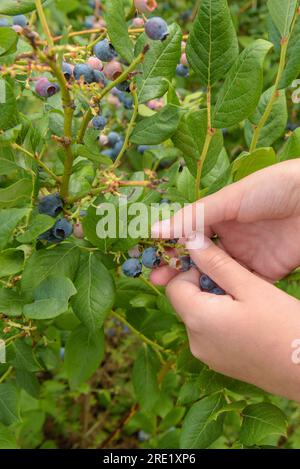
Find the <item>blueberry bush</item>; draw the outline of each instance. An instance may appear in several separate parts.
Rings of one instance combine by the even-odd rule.
[[[298,0],[200,0],[65,0],[0,0],[0,362],[0,448],[207,448],[300,447],[300,408],[294,403],[268,394],[254,387],[217,374],[190,355],[185,328],[168,302],[163,288],[152,286],[148,274],[162,262],[170,262],[180,270],[190,269],[190,259],[176,240],[156,242],[145,235],[138,239],[116,235],[103,239],[97,235],[98,205],[109,201],[120,212],[120,200],[127,200],[129,207],[136,202],[164,204],[192,202],[262,168],[300,155],[299,102],[295,81],[300,73],[300,24]],[[279,287],[300,298],[298,271],[279,283]],[[225,293],[206,276],[202,276],[199,288],[218,295]],[[170,259],[169,250],[176,247],[177,257]]]

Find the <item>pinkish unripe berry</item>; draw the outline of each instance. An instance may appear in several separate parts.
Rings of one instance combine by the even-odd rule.
[[[16,33],[21,34],[23,31],[23,27],[19,25],[12,25],[12,28]]]
[[[122,74],[123,68],[122,70],[122,65],[118,62],[114,60],[113,60],[110,62],[106,63],[103,69],[103,72],[106,78],[110,80],[115,80]]]
[[[107,135],[101,134],[99,138],[99,143],[101,146],[105,146],[108,145],[108,139]]]
[[[147,107],[149,107],[149,109],[156,111],[161,109],[164,105],[164,103],[162,99],[154,99],[147,102]]]
[[[73,233],[76,238],[82,239],[84,238],[84,234],[82,224],[79,222],[75,224],[73,228]]]
[[[134,0],[134,4],[137,10],[143,13],[150,13],[154,11],[157,7],[157,2],[154,0]]]
[[[95,70],[101,71],[103,68],[103,64],[101,60],[96,57],[93,56],[88,59],[87,63]]]
[[[143,24],[145,23],[143,18],[138,17],[133,19],[133,27],[137,28],[141,28],[145,25]]]
[[[183,53],[181,56],[180,63],[184,66],[188,66],[188,63],[186,53]]]
[[[38,95],[45,98],[51,97],[59,91],[59,87],[56,83],[52,83],[45,77],[41,77],[36,83],[35,90]]]
[[[121,103],[117,96],[111,95],[109,95],[107,100],[108,104],[109,104],[115,108],[118,109],[121,107]]]

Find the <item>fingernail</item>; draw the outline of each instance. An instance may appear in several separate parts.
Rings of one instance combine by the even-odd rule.
[[[197,249],[198,250],[204,250],[211,246],[212,242],[209,238],[205,236],[203,232],[193,232],[186,240],[186,248],[189,250]]]
[[[159,238],[163,233],[164,237],[169,234],[171,235],[171,226],[170,219],[166,219],[159,222],[154,223],[151,228],[151,236],[154,238]]]

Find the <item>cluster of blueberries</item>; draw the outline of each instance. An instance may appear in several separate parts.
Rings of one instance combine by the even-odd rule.
[[[137,278],[142,274],[143,266],[149,269],[154,269],[160,266],[163,258],[159,252],[157,247],[152,246],[147,248],[141,253],[139,246],[137,246],[129,251],[128,252],[130,257],[123,263],[122,268],[123,273],[128,277]],[[201,274],[199,280],[199,284],[201,291],[217,295],[226,295],[226,292],[215,283],[210,277],[205,274]],[[180,256],[176,263],[177,267],[180,272],[187,272],[191,267],[197,268],[188,254],[183,256]],[[173,240],[176,245],[176,240]]]
[[[19,29],[14,27],[19,27],[23,28],[27,26],[28,25],[28,21],[25,15],[14,15],[12,19],[12,27],[18,31],[18,30]],[[0,27],[7,27],[11,26],[9,19],[5,18],[0,18]]]
[[[51,243],[59,243],[63,241],[73,233],[73,225],[65,218],[58,218],[53,227],[48,230],[40,235],[38,239],[41,240],[47,241]],[[58,194],[50,194],[39,201],[38,208],[39,213],[47,215],[51,217],[55,218],[62,212],[63,208],[63,201]]]

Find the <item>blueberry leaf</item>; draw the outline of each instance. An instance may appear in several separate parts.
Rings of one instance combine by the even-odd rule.
[[[15,422],[19,422],[20,420],[19,394],[17,388],[11,383],[2,383],[0,386],[0,421],[4,424],[8,426]]]
[[[29,226],[27,231],[24,233],[18,236],[17,239],[20,243],[29,243],[35,240],[39,235],[43,233],[49,229],[54,225],[54,221],[52,217],[42,214],[38,214],[32,221],[32,222]],[[0,215],[1,217],[1,213],[0,211]]]
[[[171,137],[177,129],[180,118],[180,108],[173,105],[166,105],[161,111],[150,117],[145,117],[138,122],[131,135],[130,139],[132,143],[149,145],[162,143]]]
[[[1,228],[0,233],[0,250],[4,249],[8,244],[14,230],[22,219],[28,214],[28,208],[12,208],[8,209],[0,210],[0,224]]]
[[[5,288],[0,288],[0,312],[3,313],[5,312],[5,315],[10,316],[19,316],[22,314],[23,304],[23,300],[21,296],[15,291],[11,289]]]
[[[283,37],[287,37],[290,31],[291,26],[295,13],[298,2],[297,0],[284,0],[286,1],[278,0],[268,0],[267,4],[271,16],[276,26]]]
[[[14,30],[10,28],[2,27],[0,30],[0,56],[2,56],[6,54],[11,54],[15,52],[16,51],[16,47],[18,40],[18,36]]]
[[[224,84],[219,94],[213,115],[213,120],[212,124],[214,128],[224,128],[234,126],[252,114],[253,114],[259,101],[263,85],[263,62],[266,55],[272,47],[271,43],[260,38],[242,52],[228,73]]]
[[[115,0],[112,2],[107,2],[107,9],[105,17],[107,25],[109,37],[114,47],[119,54],[130,63],[133,58],[133,44],[129,36],[128,31],[128,27],[125,18],[124,5],[122,0]]]
[[[227,404],[222,394],[218,393],[204,398],[192,406],[185,417],[180,438],[180,448],[200,449],[209,447],[222,433],[223,424],[222,415],[218,416],[219,411]]]
[[[260,133],[257,145],[259,147],[267,147],[271,145],[284,134],[288,118],[287,104],[285,90],[280,90],[276,99],[273,105],[267,121]],[[271,87],[262,94],[256,111],[245,123],[245,136],[248,146],[250,146],[253,134],[253,126],[257,125],[262,117],[274,91],[274,87]]]
[[[66,277],[58,276],[49,276],[39,284],[34,293],[34,302],[29,304],[25,305],[23,310],[25,317],[33,319],[40,319],[40,320],[53,318],[67,311],[69,298],[77,293],[72,281]]]
[[[160,396],[157,380],[157,374],[160,367],[160,363],[157,356],[149,346],[143,345],[140,350],[135,361],[132,378],[135,393],[138,401],[145,412],[152,412]]]
[[[0,103],[1,107],[0,120],[0,126],[1,130],[7,130],[12,128],[16,126],[19,122],[19,116],[17,107],[16,100],[12,86],[5,79],[0,79]]]
[[[179,26],[173,23],[169,28],[169,35],[165,41],[156,41],[152,43],[150,48],[141,67],[141,75],[137,75],[136,79],[138,90],[138,98],[140,103],[143,103],[152,99],[163,96],[168,90],[169,86],[169,81],[174,77],[176,68],[180,58],[182,34]],[[144,33],[138,40],[136,48],[136,54],[141,52],[146,41]]]
[[[224,76],[234,62],[238,55],[238,43],[236,34],[231,17],[231,14],[226,0],[202,0],[198,11],[198,15],[194,23],[188,39],[186,51],[188,60],[193,69],[198,73],[204,85],[211,86],[217,81],[224,77]]]
[[[0,10],[0,14],[2,14],[10,16],[22,14],[31,12],[32,11],[36,9],[34,0],[1,0]],[[45,0],[41,0],[41,3],[45,3],[47,1]]]
[[[70,385],[71,389],[75,389],[90,378],[90,377],[98,368],[104,356],[104,337],[103,330],[101,329],[92,334],[88,328],[87,328],[80,324],[71,334],[66,344],[65,357],[65,367]]]
[[[297,128],[291,135],[283,147],[279,155],[280,161],[283,161],[291,159],[299,158],[300,152],[300,128]]]
[[[237,181],[253,173],[262,169],[270,166],[277,163],[277,160],[275,152],[273,148],[260,148],[249,154],[244,154],[240,157],[235,160],[232,167],[232,173],[234,176],[234,180]]]
[[[243,421],[240,434],[240,440],[244,445],[248,446],[261,445],[268,442],[269,437],[275,437],[276,442],[280,436],[286,435],[287,425],[287,419],[281,409],[269,403],[259,403],[250,405],[243,409],[242,416],[243,414]]]
[[[114,303],[115,288],[112,276],[103,264],[100,256],[96,252],[91,252],[85,255],[82,255],[78,271],[75,278],[74,283],[77,293],[72,300],[73,310],[82,323],[86,326],[91,333],[94,333],[102,327],[104,321],[111,309]]]

